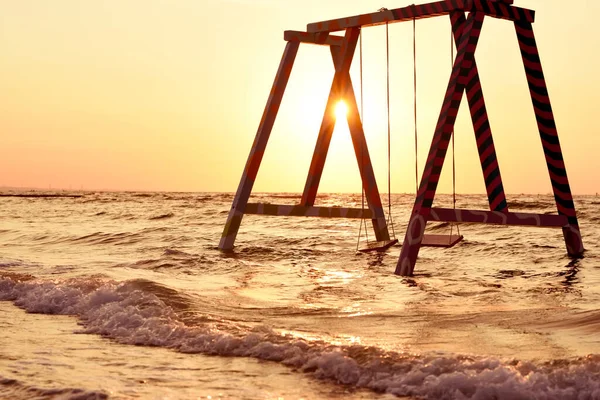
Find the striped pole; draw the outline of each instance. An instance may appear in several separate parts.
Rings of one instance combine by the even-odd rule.
[[[473,65],[474,56],[485,14],[481,12],[471,12],[467,20],[461,37],[458,43],[458,51],[442,107],[417,195],[395,272],[397,275],[408,276],[412,275],[423,237],[426,225],[432,206],[444,161],[451,137],[465,86],[465,81]]]
[[[584,249],[575,209],[560,144],[554,117],[538,51],[533,30],[531,23],[524,21],[515,21],[516,32],[524,65],[531,97],[547,165],[552,185],[554,196],[559,214],[567,216],[569,225],[563,228],[563,234],[569,256],[581,257]]]
[[[490,124],[486,107],[482,88],[475,59],[473,57],[473,62],[465,88],[476,139],[477,146],[485,183],[489,203],[491,211],[508,211],[508,207],[502,181]],[[454,38],[457,43],[460,40],[466,21],[464,12],[452,12],[450,16]]]

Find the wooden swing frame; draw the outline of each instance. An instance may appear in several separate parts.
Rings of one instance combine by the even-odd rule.
[[[389,233],[367,146],[349,71],[352,63],[361,28],[388,23],[408,21],[444,15],[450,16],[457,52],[445,97],[415,201],[395,273],[404,276],[412,275],[428,221],[456,223],[474,223],[562,228],[568,254],[573,257],[582,257],[584,250],[581,235],[552,110],[532,26],[535,11],[513,6],[513,0],[444,0],[435,2],[309,24],[306,32],[284,31],[284,38],[287,42],[256,136],[229,213],[219,245],[222,250],[232,250],[244,214],[371,219],[377,241],[390,241]],[[474,54],[485,16],[513,21],[515,26],[543,149],[557,207],[558,215],[509,212]],[[300,43],[329,46],[335,67],[335,73],[300,205],[280,205],[247,203],[299,48]],[[452,135],[459,106],[465,91],[471,115],[490,209],[490,211],[440,208],[432,207],[443,164]],[[326,157],[335,123],[334,106],[341,97],[348,105],[347,119],[369,209],[333,207],[318,207],[314,205]],[[335,36],[330,33],[344,30],[345,36]]]

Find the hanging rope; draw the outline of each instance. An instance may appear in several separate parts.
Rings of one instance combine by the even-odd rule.
[[[387,112],[387,136],[388,174],[388,220],[387,225],[392,227],[392,236],[395,240],[395,231],[392,216],[391,186],[391,134],[390,111],[390,67],[389,44],[389,29],[388,22],[386,22],[386,76]]]
[[[452,183],[453,205],[453,209],[456,209],[456,174],[455,151],[455,140],[454,129],[451,134],[452,144]],[[450,30],[451,66],[451,71],[454,67],[454,40],[452,26]],[[460,235],[460,231],[458,223],[456,224],[457,230],[457,234]],[[450,239],[452,241],[452,232],[453,224],[451,224]]]
[[[453,179],[453,208],[456,208],[456,176],[455,153],[455,140],[454,129],[452,132],[452,157]],[[451,67],[453,70],[454,62],[454,45],[452,29],[451,30],[450,40],[451,54]]]
[[[389,39],[389,25],[386,21],[386,94],[387,116],[387,159],[388,163],[387,167],[388,189],[388,216],[386,224],[392,231],[392,238],[395,239],[395,231],[392,214],[391,183],[391,118],[390,95],[390,62]],[[359,50],[360,72],[360,101],[361,121],[364,121],[364,107],[363,84],[363,51],[362,30],[359,36]],[[357,240],[357,251],[359,250],[363,224],[365,224],[365,231],[367,242],[369,244],[368,234],[368,230],[365,219],[363,216],[360,223],[359,234]],[[362,208],[363,214],[365,207],[365,191],[363,186],[361,191],[362,197]],[[364,150],[361,146],[361,155],[362,165],[364,165],[364,160],[362,160]]]
[[[417,109],[417,63],[416,40],[416,18],[413,17],[413,80],[414,116],[414,132],[415,154],[415,193],[418,193],[418,139],[417,116],[418,118]],[[455,143],[454,130],[451,134],[452,148],[452,183],[453,209],[456,209],[456,174],[455,151]],[[454,67],[454,41],[452,29],[451,28],[450,37],[450,41],[451,51],[450,53],[451,71]],[[451,228],[450,232],[449,241],[452,241],[453,224],[450,224]],[[457,223],[457,232],[460,236],[460,231]]]
[[[359,49],[360,79],[360,117],[364,128],[364,107],[363,84],[363,51],[362,28],[359,35]],[[356,250],[358,251],[360,246],[360,240],[362,232],[363,222],[365,226],[365,232],[367,243],[369,242],[368,235],[368,228],[364,217],[361,217],[359,232],[357,240]],[[364,216],[365,204],[365,194],[364,187],[362,183],[362,170],[361,172],[361,209]],[[361,169],[364,164],[364,148],[361,144]]]
[[[417,64],[416,41],[416,18],[413,18],[413,63],[414,97],[414,133],[415,155],[415,194],[419,193],[418,192],[418,141],[417,118]]]

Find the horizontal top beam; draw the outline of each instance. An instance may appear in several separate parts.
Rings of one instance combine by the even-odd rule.
[[[436,2],[399,8],[390,10],[384,9],[377,12],[349,17],[307,24],[307,31],[312,33],[321,32],[332,32],[351,28],[371,26],[404,21],[427,18],[448,14],[453,11],[473,12],[477,11],[493,17],[515,21],[521,21],[534,22],[535,11],[513,6],[504,1],[486,0],[443,0]]]

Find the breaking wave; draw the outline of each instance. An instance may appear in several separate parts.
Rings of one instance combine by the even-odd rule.
[[[0,278],[0,300],[9,301],[29,312],[77,316],[83,329],[78,333],[97,334],[123,344],[165,347],[179,352],[238,357],[249,357],[281,363],[297,371],[344,385],[397,395],[433,399],[600,399],[600,356],[591,356],[568,360],[555,360],[549,363],[447,354],[420,355],[391,352],[363,345],[334,345],[323,340],[309,340],[278,332],[264,326],[251,326],[209,317],[193,319],[193,323],[182,318],[182,312],[188,312],[193,301],[177,291],[151,281],[139,280],[118,282],[99,279],[73,279],[58,281],[46,281],[28,277],[24,280],[5,272]],[[17,383],[8,382],[0,384],[0,390]]]
[[[76,400],[98,400],[107,399],[108,395],[102,392],[88,391],[81,389],[66,388],[54,389],[45,389],[27,385],[16,380],[4,378],[0,377],[0,398],[4,399],[21,400],[25,400],[36,399],[41,400],[45,399]]]

